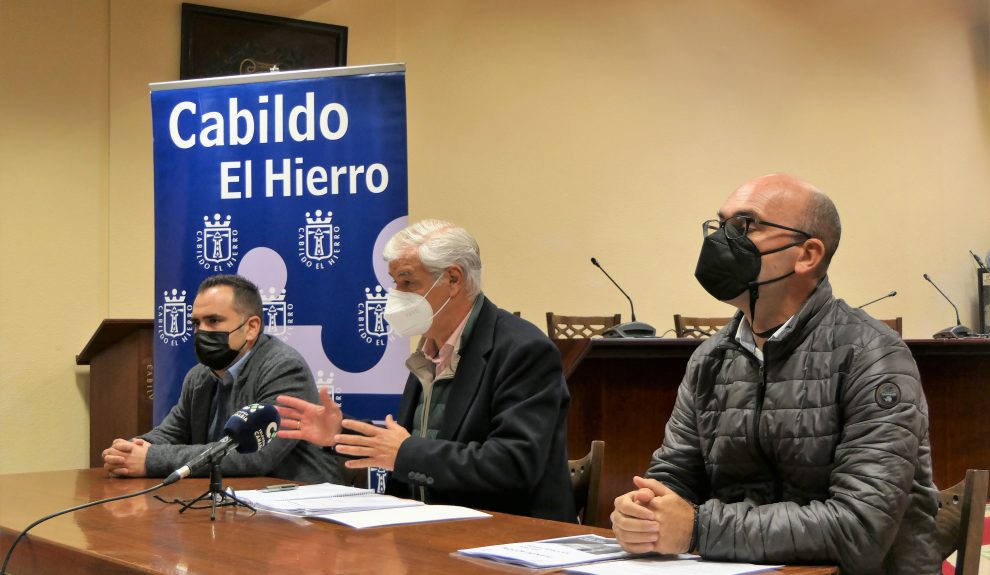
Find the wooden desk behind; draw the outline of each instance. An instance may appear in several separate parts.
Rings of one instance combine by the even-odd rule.
[[[9,571],[17,575],[44,573],[102,574],[161,573],[190,575],[240,573],[370,574],[409,575],[425,573],[489,574],[525,570],[481,563],[450,554],[459,549],[493,544],[533,540],[593,532],[611,537],[609,530],[499,514],[490,519],[455,521],[358,530],[323,522],[225,508],[219,511],[216,523],[209,520],[209,510],[190,510],[179,516],[176,506],[164,504],[147,495],[99,506],[58,517],[33,529],[15,550]],[[0,555],[4,554],[19,531],[42,515],[97,499],[133,492],[154,485],[158,479],[109,479],[102,469],[8,475],[0,475]],[[158,491],[165,499],[194,497],[206,489],[207,479],[187,479]],[[837,571],[829,567],[790,567],[774,572],[790,575],[832,575]],[[227,478],[224,486],[246,489],[280,481],[262,478]]]
[[[561,352],[572,398],[568,432],[569,453],[575,458],[586,453],[592,440],[599,439],[606,441],[606,454],[600,493],[598,525],[608,525],[614,498],[632,488],[631,477],[646,471],[653,451],[660,445],[688,359],[702,339],[596,339],[554,340]],[[933,469],[936,485],[944,489],[963,479],[967,468],[986,469],[990,461],[990,340],[906,340],[916,360],[929,406]]]

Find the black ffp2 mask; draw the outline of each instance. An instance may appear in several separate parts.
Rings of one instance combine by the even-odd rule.
[[[705,238],[695,271],[695,277],[707,292],[720,301],[726,301],[736,298],[749,290],[750,302],[750,315],[755,318],[755,308],[760,286],[782,280],[794,274],[794,270],[781,276],[760,282],[756,281],[761,271],[761,257],[803,244],[805,240],[797,241],[762,253],[746,235],[736,239],[730,239],[726,236],[724,226]]]
[[[219,331],[207,331],[197,330],[194,336],[194,346],[197,359],[203,364],[216,371],[224,370],[231,365],[246,344],[247,340],[237,349],[232,349],[229,345],[229,334],[243,327],[247,320],[240,325],[229,332]]]

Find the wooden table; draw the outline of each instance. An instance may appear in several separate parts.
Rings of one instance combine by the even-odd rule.
[[[526,573],[524,569],[482,563],[451,554],[461,548],[590,533],[611,536],[609,530],[499,514],[490,519],[455,521],[357,530],[334,524],[224,508],[213,523],[209,519],[209,510],[190,510],[179,516],[175,507],[146,496],[105,504],[56,518],[34,528],[16,549],[8,571],[15,575],[63,573],[108,575],[139,573],[198,574],[254,573],[414,575],[424,573],[488,574],[510,571]],[[0,475],[0,552],[5,553],[18,532],[40,516],[93,500],[133,492],[156,484],[156,479],[109,479],[102,469],[86,470]],[[159,491],[166,498],[197,496],[206,489],[206,479],[187,479]],[[227,478],[224,485],[238,489],[255,488],[280,481],[263,478]],[[789,567],[773,572],[790,575],[835,575],[832,567]]]

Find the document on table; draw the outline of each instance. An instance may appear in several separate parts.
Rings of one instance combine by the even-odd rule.
[[[672,555],[670,556],[658,556],[600,563],[568,568],[565,572],[592,575],[745,575],[779,569],[782,565],[760,565],[744,563],[733,563],[705,561],[696,556],[688,555]]]
[[[615,539],[592,534],[535,541],[487,546],[461,550],[457,553],[467,556],[476,557],[538,569],[567,566],[593,562],[634,557],[630,553],[623,551]]]
[[[420,506],[339,513],[332,513],[308,516],[309,518],[334,522],[356,528],[362,528],[406,524],[464,519],[491,518],[490,514],[464,507],[444,505],[418,505]]]
[[[272,490],[265,489],[238,491],[235,495],[256,508],[301,516],[310,516],[322,514],[415,506],[422,506],[422,502],[385,495],[376,494],[370,490],[324,483]]]
[[[491,517],[491,515],[463,507],[440,505],[427,505],[419,501],[374,493],[370,490],[326,483],[293,487],[237,491],[233,495],[259,509],[295,516],[334,522],[357,528],[462,519]]]

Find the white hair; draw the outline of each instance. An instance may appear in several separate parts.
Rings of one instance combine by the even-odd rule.
[[[383,256],[386,262],[391,262],[412,252],[418,257],[426,269],[436,280],[449,266],[459,265],[464,272],[465,288],[468,297],[475,297],[481,290],[481,267],[480,249],[475,239],[464,229],[446,221],[433,219],[429,219],[414,223],[394,234],[384,247]]]

